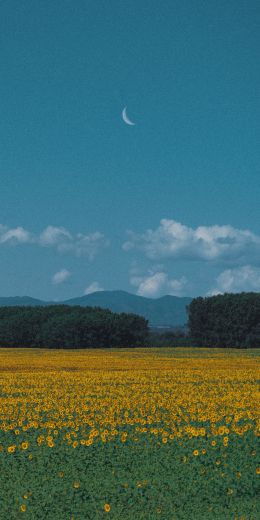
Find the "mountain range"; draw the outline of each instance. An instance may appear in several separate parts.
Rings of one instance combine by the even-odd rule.
[[[74,306],[77,305],[85,307],[89,306],[93,307],[96,306],[109,309],[114,312],[119,312],[134,313],[143,316],[149,320],[150,327],[173,327],[184,326],[187,322],[187,315],[186,306],[190,304],[193,298],[185,297],[180,297],[168,295],[155,299],[139,296],[120,290],[113,291],[100,291],[79,297],[59,302],[45,301],[26,296],[20,297],[0,297],[0,306],[41,306],[63,304]]]

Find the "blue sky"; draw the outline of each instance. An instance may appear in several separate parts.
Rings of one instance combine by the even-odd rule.
[[[259,87],[260,8],[258,1],[129,1],[9,0],[0,3],[0,276],[1,295],[28,295],[45,299],[64,299],[97,289],[123,289],[146,296],[156,297],[164,294],[193,295],[246,290],[260,291],[260,223],[259,206],[260,184],[260,118]],[[136,126],[129,126],[121,118],[124,106]]]

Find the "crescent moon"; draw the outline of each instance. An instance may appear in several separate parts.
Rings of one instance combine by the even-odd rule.
[[[122,118],[125,123],[129,125],[134,126],[135,124],[135,123],[131,121],[128,117],[126,112],[127,106],[125,106],[122,112]]]

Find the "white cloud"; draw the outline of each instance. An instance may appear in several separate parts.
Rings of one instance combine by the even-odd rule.
[[[242,230],[234,228],[229,225],[200,226],[193,229],[173,220],[166,219],[162,219],[158,228],[154,230],[148,229],[142,234],[136,234],[129,231],[129,240],[122,245],[125,252],[135,248],[144,252],[147,257],[154,260],[162,258],[174,258],[196,260],[206,260],[211,261],[221,259],[239,262],[246,258],[255,258],[259,257],[260,249],[260,237],[248,230]]]
[[[0,245],[3,244],[16,245],[30,243],[43,247],[54,248],[60,253],[70,253],[79,257],[84,256],[88,257],[89,260],[93,260],[100,251],[109,245],[109,242],[102,233],[98,232],[87,234],[79,233],[72,235],[65,227],[56,227],[51,225],[45,228],[38,236],[29,232],[22,227],[10,228],[0,224]]]
[[[186,277],[182,277],[179,279],[173,279],[169,278],[168,274],[163,271],[159,271],[155,272],[150,271],[147,276],[138,276],[134,275],[130,277],[130,282],[132,285],[137,287],[137,294],[141,296],[150,297],[156,297],[161,296],[167,294],[179,296],[183,294],[183,291],[187,283]]]
[[[55,227],[50,225],[40,234],[39,239],[39,244],[43,246],[55,246],[59,247],[59,245],[60,245],[68,241],[68,242],[72,240],[72,236],[71,235],[65,228],[61,227]]]
[[[8,243],[13,245],[21,243],[25,243],[32,242],[33,238],[31,234],[26,230],[22,227],[18,227],[9,229],[6,226],[0,225],[0,242],[1,244]]]
[[[97,281],[94,281],[85,289],[84,294],[87,295],[95,292],[99,292],[104,290],[99,284]]]
[[[260,267],[253,267],[249,265],[246,265],[238,268],[224,270],[218,277],[216,287],[207,294],[211,295],[222,294],[222,293],[229,292],[235,293],[245,291],[245,292],[256,291],[260,291]]]
[[[61,270],[54,274],[52,278],[52,283],[56,285],[65,282],[71,275],[70,271],[69,271],[66,269],[61,269]]]
[[[109,241],[100,232],[96,232],[88,234],[78,233],[73,236],[69,231],[62,227],[58,227],[48,226],[41,234],[39,238],[39,244],[43,246],[56,248],[61,253],[67,253],[71,252],[77,256],[87,256],[90,260],[94,259],[98,252],[109,245]]]

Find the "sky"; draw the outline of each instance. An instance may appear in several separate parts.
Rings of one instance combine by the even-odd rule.
[[[180,296],[202,296],[226,292],[260,291],[260,72],[259,59],[260,37],[260,6],[258,1],[225,0],[166,0],[162,2],[151,0],[2,0],[0,4],[0,296],[27,296],[58,301],[100,290],[120,289],[153,298],[168,294]],[[136,125],[128,125],[121,116],[125,106],[128,118]]]

